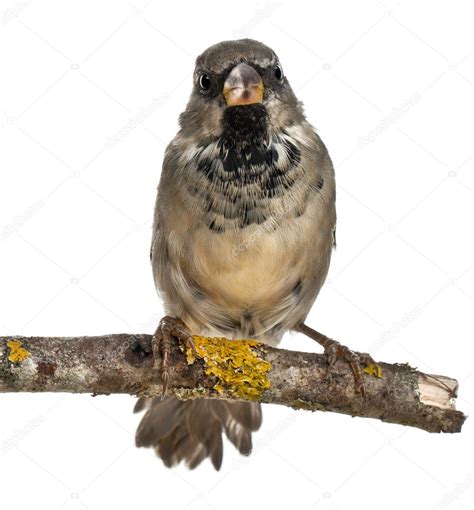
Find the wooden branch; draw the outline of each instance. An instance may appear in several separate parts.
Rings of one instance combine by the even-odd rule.
[[[338,361],[328,377],[324,355],[283,350],[252,341],[235,341],[194,337],[199,356],[196,360],[191,353],[183,353],[177,344],[173,346],[170,357],[172,369],[168,393],[180,398],[211,398],[249,400],[285,405],[298,409],[331,411],[355,416],[375,418],[388,422],[412,426],[431,432],[459,432],[465,419],[463,412],[455,410],[455,400],[458,384],[456,380],[447,377],[424,374],[405,364],[386,364],[366,367],[364,375],[366,399],[355,393],[353,375],[346,363]],[[0,337],[0,392],[64,392],[101,394],[124,393],[134,395],[156,396],[161,394],[160,376],[151,353],[151,335],[113,334],[95,337]]]

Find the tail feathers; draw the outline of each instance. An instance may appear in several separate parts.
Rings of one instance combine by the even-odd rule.
[[[140,398],[133,411],[137,412],[147,409],[136,433],[136,446],[153,447],[168,468],[184,460],[190,469],[197,467],[208,456],[217,471],[221,468],[223,452],[222,430],[241,454],[249,455],[252,448],[251,432],[259,429],[262,421],[261,404],[255,403],[223,401],[206,399],[183,401],[168,396],[163,401],[159,398],[151,399]]]
[[[242,455],[250,455],[252,448],[252,444],[251,433],[259,429],[262,422],[262,417],[261,406],[258,404],[250,404],[246,402],[221,402],[225,405],[217,405],[212,407],[212,411],[224,428],[227,437]],[[221,404],[220,400],[215,403]]]

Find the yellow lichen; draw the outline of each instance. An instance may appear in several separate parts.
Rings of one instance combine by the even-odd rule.
[[[7,340],[7,346],[9,347],[10,351],[8,355],[8,360],[15,363],[18,363],[23,361],[30,356],[30,352],[22,346],[22,342],[18,340]]]
[[[217,381],[213,388],[220,394],[226,393],[237,398],[248,400],[258,400],[264,391],[270,387],[270,383],[268,379],[267,374],[272,367],[270,363],[263,359],[259,358],[254,348],[261,344],[253,340],[230,340],[223,338],[211,338],[199,336],[193,336],[195,346],[197,354],[205,363],[205,374],[216,377]],[[188,364],[194,363],[195,357],[192,349],[187,349],[187,360]]]
[[[382,367],[379,365],[370,363],[364,368],[364,372],[370,375],[378,378],[382,378],[383,376]]]

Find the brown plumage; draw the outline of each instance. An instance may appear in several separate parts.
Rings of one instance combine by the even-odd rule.
[[[167,315],[181,319],[193,334],[226,336],[235,339],[253,337],[273,345],[277,344],[285,332],[295,328],[304,321],[326,277],[333,245],[336,220],[334,170],[326,148],[304,116],[301,103],[296,99],[275,53],[262,43],[246,39],[221,43],[206,50],[196,61],[193,91],[186,109],[180,116],[180,130],[166,150],[156,203],[151,252],[151,259],[156,286],[162,297]],[[167,397],[163,401],[139,399],[135,410],[147,409],[137,432],[137,446],[153,446],[167,467],[184,460],[192,469],[208,456],[218,470],[222,459],[222,431],[243,455],[251,452],[251,433],[260,427],[261,412],[259,404],[213,401],[180,401]]]
[[[194,468],[209,456],[215,468],[219,470],[222,462],[223,454],[223,445],[222,436],[223,432],[241,454],[246,455],[250,454],[252,448],[251,433],[260,427],[262,418],[260,405],[241,402],[229,402],[213,400],[180,401],[170,396],[164,399],[156,398],[151,400],[142,398],[138,400],[135,411],[141,411],[144,405],[150,406],[137,431],[136,446],[153,447],[166,466],[170,467],[184,460],[190,469]]]

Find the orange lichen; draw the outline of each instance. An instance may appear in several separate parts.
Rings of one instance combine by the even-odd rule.
[[[198,357],[204,360],[205,366],[205,373],[218,379],[213,388],[220,394],[226,393],[232,396],[246,400],[258,400],[264,391],[270,387],[270,382],[267,376],[272,367],[270,363],[258,356],[255,347],[262,345],[253,340],[230,340],[223,338],[211,338],[199,336],[193,336],[194,342]],[[195,357],[192,349],[187,349],[187,360],[188,364],[194,363]]]
[[[383,377],[382,367],[379,365],[370,363],[364,368],[364,372],[369,375],[379,378]]]
[[[8,360],[15,363],[19,363],[23,361],[31,355],[29,351],[23,347],[22,341],[12,339],[7,341],[7,346],[9,347],[10,351],[8,355]]]

